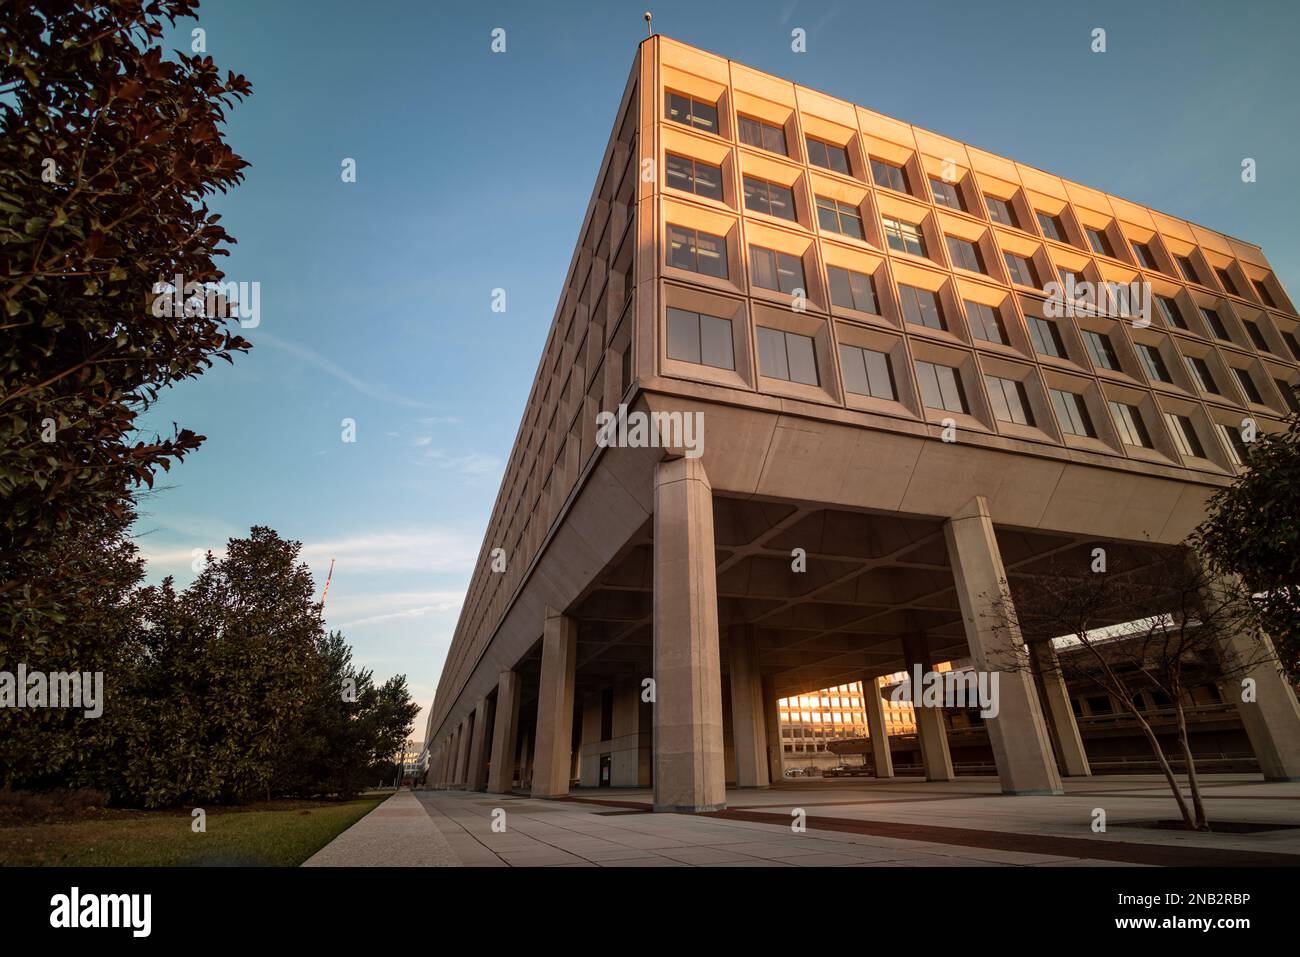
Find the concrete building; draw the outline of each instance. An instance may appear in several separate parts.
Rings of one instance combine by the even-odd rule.
[[[967,656],[980,668],[1021,641],[1014,629],[992,629],[987,612],[1018,576],[1085,554],[1095,542],[1129,552],[1177,543],[1201,520],[1207,498],[1239,469],[1252,430],[1279,431],[1300,374],[1300,318],[1259,247],[924,130],[657,35],[639,45],[426,727],[434,785],[561,796],[573,785],[653,786],[657,810],[702,811],[724,805],[726,784],[761,788],[780,770],[778,699]],[[1004,792],[1048,795],[1062,789],[1051,741],[1077,739],[1070,707],[1043,708],[1029,675],[1007,673],[988,736]],[[1300,716],[1293,693],[1275,672],[1260,668],[1258,703],[1240,707],[1267,777],[1300,778]],[[1072,308],[1090,286],[1152,291],[1149,322]],[[927,778],[953,776],[943,722],[932,708],[916,714]],[[670,433],[646,442],[644,415]],[[623,409],[613,443],[601,427]]]
[[[836,745],[846,742],[865,741],[868,737],[867,703],[863,696],[863,682],[858,681],[778,700],[782,755],[785,770],[832,768],[842,763],[841,754],[859,752],[841,751]],[[915,733],[915,720],[911,702],[889,700],[887,696],[882,702],[883,727],[887,735],[895,738]],[[886,681],[902,676],[887,676]]]

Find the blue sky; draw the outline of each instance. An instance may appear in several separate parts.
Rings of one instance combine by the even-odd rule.
[[[143,500],[137,532],[154,581],[169,573],[188,583],[193,549],[215,549],[259,523],[300,541],[321,585],[331,557],[338,559],[325,616],[380,678],[404,672],[422,706],[432,697],[637,43],[647,2],[455,4],[408,0],[363,4],[338,0],[208,0],[198,21],[216,63],[249,76],[255,95],[232,112],[228,140],[251,164],[245,185],[214,203],[237,242],[226,265],[227,279],[261,283],[260,325],[243,333],[255,346],[250,354],[170,391],[144,422],[163,431],[174,421],[208,436],[208,441]],[[1300,189],[1300,69],[1291,46],[1300,26],[1300,6],[1290,1],[1246,3],[836,2],[652,2],[657,31],[926,128],[1260,244],[1294,298],[1300,294]],[[1094,27],[1107,30],[1107,53],[1089,51]],[[1244,157],[1257,160],[1258,182],[1240,182]],[[807,30],[807,53],[789,49],[795,27]],[[490,33],[505,28],[507,52],[490,52]],[[489,309],[496,286],[508,292],[504,315]],[[343,158],[356,159],[357,182],[341,182]],[[189,46],[191,22],[184,22],[168,46]],[[356,442],[341,441],[345,417],[356,421]]]

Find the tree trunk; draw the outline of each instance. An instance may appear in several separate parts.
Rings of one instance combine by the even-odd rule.
[[[1202,799],[1195,765],[1190,746],[1182,699],[1179,697],[1175,702],[1179,740],[1184,755],[1194,811],[1194,821],[1190,826],[1196,830],[1209,830],[1208,822]]]
[[[1165,756],[1158,740],[1149,724],[1137,709],[1133,707],[1130,712],[1138,722],[1144,734],[1173,794],[1183,820],[1188,829],[1196,829],[1195,820],[1180,789],[1174,773]]]

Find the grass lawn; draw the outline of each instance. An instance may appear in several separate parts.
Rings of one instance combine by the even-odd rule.
[[[388,792],[341,802],[286,801],[265,803],[246,808],[207,808],[206,833],[193,833],[190,811],[115,811],[69,822],[0,827],[0,866],[297,866],[387,798]]]

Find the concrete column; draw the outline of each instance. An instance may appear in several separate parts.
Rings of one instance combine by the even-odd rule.
[[[582,705],[578,776],[581,787],[599,787],[600,752],[599,747],[601,743],[602,708],[601,693],[597,693],[586,695]]]
[[[546,798],[568,795],[572,760],[572,746],[577,624],[575,619],[548,608],[545,620],[538,704],[532,796]]]
[[[474,713],[469,752],[466,786],[471,790],[482,791],[486,786],[488,751],[490,744],[489,731],[491,716],[491,703],[485,695],[479,700]]]
[[[520,676],[514,670],[504,670],[499,676],[487,790],[493,793],[510,793],[514,781],[515,755],[518,733],[520,694]]]
[[[1091,771],[1072,706],[1066,683],[1062,675],[1054,648],[1047,641],[1030,646],[1030,652],[1043,700],[1043,712],[1051,740],[1064,775],[1072,777],[1091,777]]]
[[[882,779],[895,777],[888,735],[888,726],[885,718],[878,677],[863,677],[861,681],[875,776]]]
[[[462,789],[466,786],[468,779],[470,737],[472,732],[472,716],[467,716],[460,724],[457,734],[457,755],[456,770],[453,783],[454,787]]]
[[[1005,614],[999,614],[998,603],[1011,598],[986,499],[977,497],[945,523],[945,537],[971,656],[978,671],[998,674],[997,715],[985,719],[1004,794],[1063,794],[1062,786],[1030,673],[1014,664],[1023,661],[1023,643],[1018,626],[1005,620]]]
[[[531,789],[533,767],[532,762],[531,729],[526,729],[520,734],[519,771],[519,778],[521,789]]]
[[[711,488],[700,459],[676,458],[659,463],[655,474],[654,536],[653,654],[656,695],[654,710],[654,810],[693,812],[717,810],[725,807],[725,776],[713,520]]]
[[[776,693],[774,680],[770,677],[762,679],[761,683],[769,782],[775,784],[784,781],[784,763],[779,706],[779,699]]]
[[[729,666],[733,737],[737,772],[736,781],[738,787],[766,787],[770,784],[763,710],[762,683],[757,660],[757,651],[753,626],[745,626],[734,631],[729,644]]]
[[[632,788],[649,787],[651,780],[651,758],[650,739],[651,716],[650,705],[642,700],[640,681],[635,678],[625,678],[617,682],[614,688],[611,766],[611,786]]]
[[[1275,660],[1262,660],[1275,654],[1270,639],[1262,634],[1257,637],[1239,630],[1226,638],[1225,645],[1225,662],[1233,679],[1223,683],[1225,700],[1234,701],[1265,781],[1300,781],[1300,710],[1294,690]],[[1254,701],[1243,701],[1243,681],[1246,677],[1254,680]]]
[[[913,686],[912,691],[914,716],[926,779],[930,781],[952,781],[955,777],[947,739],[946,726],[942,708],[936,707],[926,707],[921,704],[921,688]],[[914,675],[914,666],[920,664],[923,673],[933,672],[933,662],[929,651],[928,642],[924,635],[910,635],[903,638],[904,655],[909,675]]]

